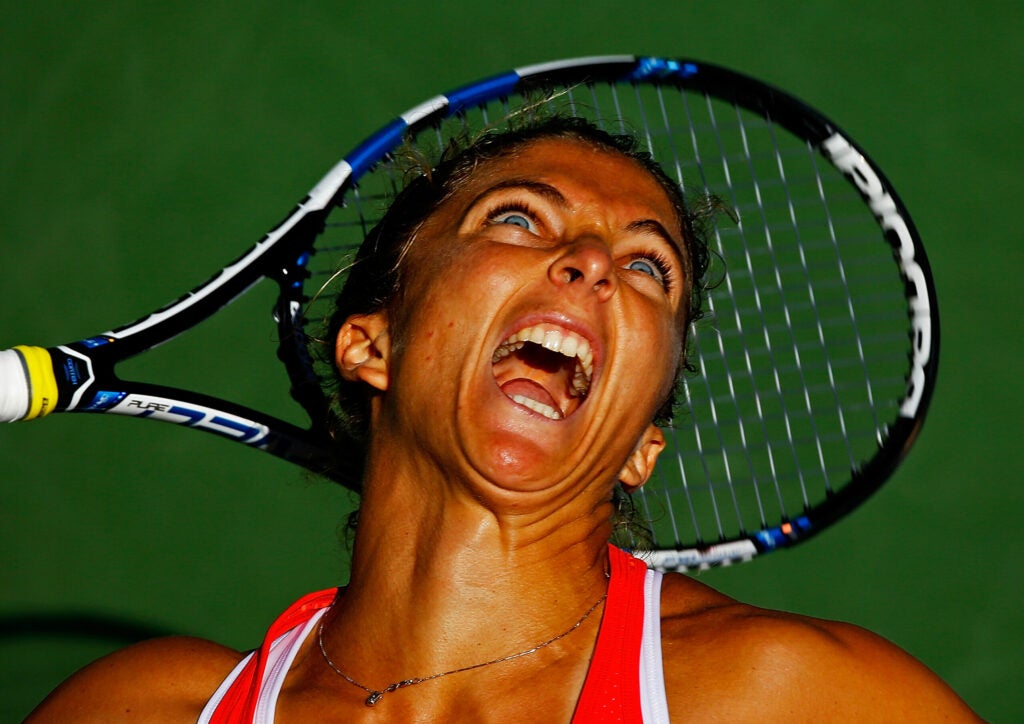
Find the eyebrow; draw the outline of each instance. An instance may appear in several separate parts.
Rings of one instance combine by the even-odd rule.
[[[518,189],[530,191],[539,195],[564,208],[568,206],[568,202],[559,190],[546,183],[524,179],[507,179],[487,188],[479,194],[467,205],[467,209],[473,208],[482,200],[494,193],[510,189],[514,190]]]
[[[626,227],[626,231],[650,234],[659,237],[669,246],[671,247],[678,257],[681,263],[684,263],[684,270],[686,267],[685,262],[686,256],[683,249],[677,241],[669,232],[662,223],[654,219],[643,219],[629,223]]]

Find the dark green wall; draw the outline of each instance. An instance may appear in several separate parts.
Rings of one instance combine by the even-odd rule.
[[[1019,221],[1023,11],[1018,3],[887,2],[585,3],[519,2],[232,3],[219,1],[166,3],[177,10],[139,9],[157,4],[114,1],[86,5],[5,2],[0,46],[0,346],[60,343],[122,324],[172,299],[255,241],[350,147],[391,116],[438,92],[508,67],[568,56],[628,52],[697,57],[760,76],[806,99],[839,121],[881,164],[917,220],[937,276],[943,324],[942,373],[931,417],[913,454],[887,487],[852,517],[803,548],[704,576],[709,582],[754,603],[858,622],[894,640],[933,667],[988,719],[1024,721],[1021,534],[1011,526],[1023,518],[1020,407],[1022,233]],[[119,643],[114,636],[69,638],[62,630],[82,616],[213,638],[239,648],[254,645],[275,613],[302,592],[344,580],[345,556],[338,528],[351,502],[338,489],[305,480],[294,468],[235,445],[170,426],[91,416],[59,417],[0,429],[0,720],[17,719],[70,671]],[[254,324],[271,306],[264,294],[137,365],[138,374],[162,375],[273,409],[289,410],[269,324]]]

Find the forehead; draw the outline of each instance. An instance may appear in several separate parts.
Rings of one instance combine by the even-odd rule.
[[[638,162],[617,151],[576,139],[562,138],[544,138],[529,142],[496,158],[478,164],[468,178],[452,196],[452,201],[467,203],[491,189],[513,186],[516,181],[547,183],[562,192],[571,207],[595,205],[607,212],[642,218],[657,218],[674,230],[679,226],[676,209],[658,180]]]

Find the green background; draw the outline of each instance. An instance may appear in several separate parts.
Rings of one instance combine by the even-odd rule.
[[[941,376],[931,415],[913,454],[885,489],[839,526],[800,548],[702,577],[728,592],[756,604],[856,622],[887,636],[929,664],[989,720],[1024,721],[1021,533],[1014,526],[1023,519],[1021,433],[1021,225],[1022,5],[1012,2],[584,2],[346,2],[14,3],[6,0],[0,43],[0,346],[63,343],[128,322],[175,298],[256,241],[346,151],[387,119],[438,92],[517,65],[579,55],[625,53],[688,56],[736,68],[785,88],[836,118],[873,156],[900,192],[922,232],[937,279],[943,324]],[[74,668],[122,643],[112,637],[62,634],[58,624],[83,616],[212,638],[239,648],[255,645],[272,616],[301,593],[345,579],[345,550],[338,527],[351,503],[345,493],[244,447],[175,427],[100,416],[58,416],[0,429],[0,720],[17,720]],[[276,368],[268,288],[128,369],[291,414],[282,371]]]

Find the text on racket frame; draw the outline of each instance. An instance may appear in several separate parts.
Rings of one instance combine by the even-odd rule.
[[[909,301],[913,334],[912,343],[911,370],[909,374],[906,395],[900,406],[900,415],[909,419],[916,416],[925,388],[925,367],[930,360],[932,343],[932,321],[927,279],[923,269],[915,259],[916,245],[907,223],[900,213],[895,202],[868,161],[840,133],[835,133],[822,143],[822,147],[839,170],[849,176],[868,202],[869,207],[879,221],[884,231],[894,233],[900,243],[895,248],[900,269],[906,281],[914,289]]]

